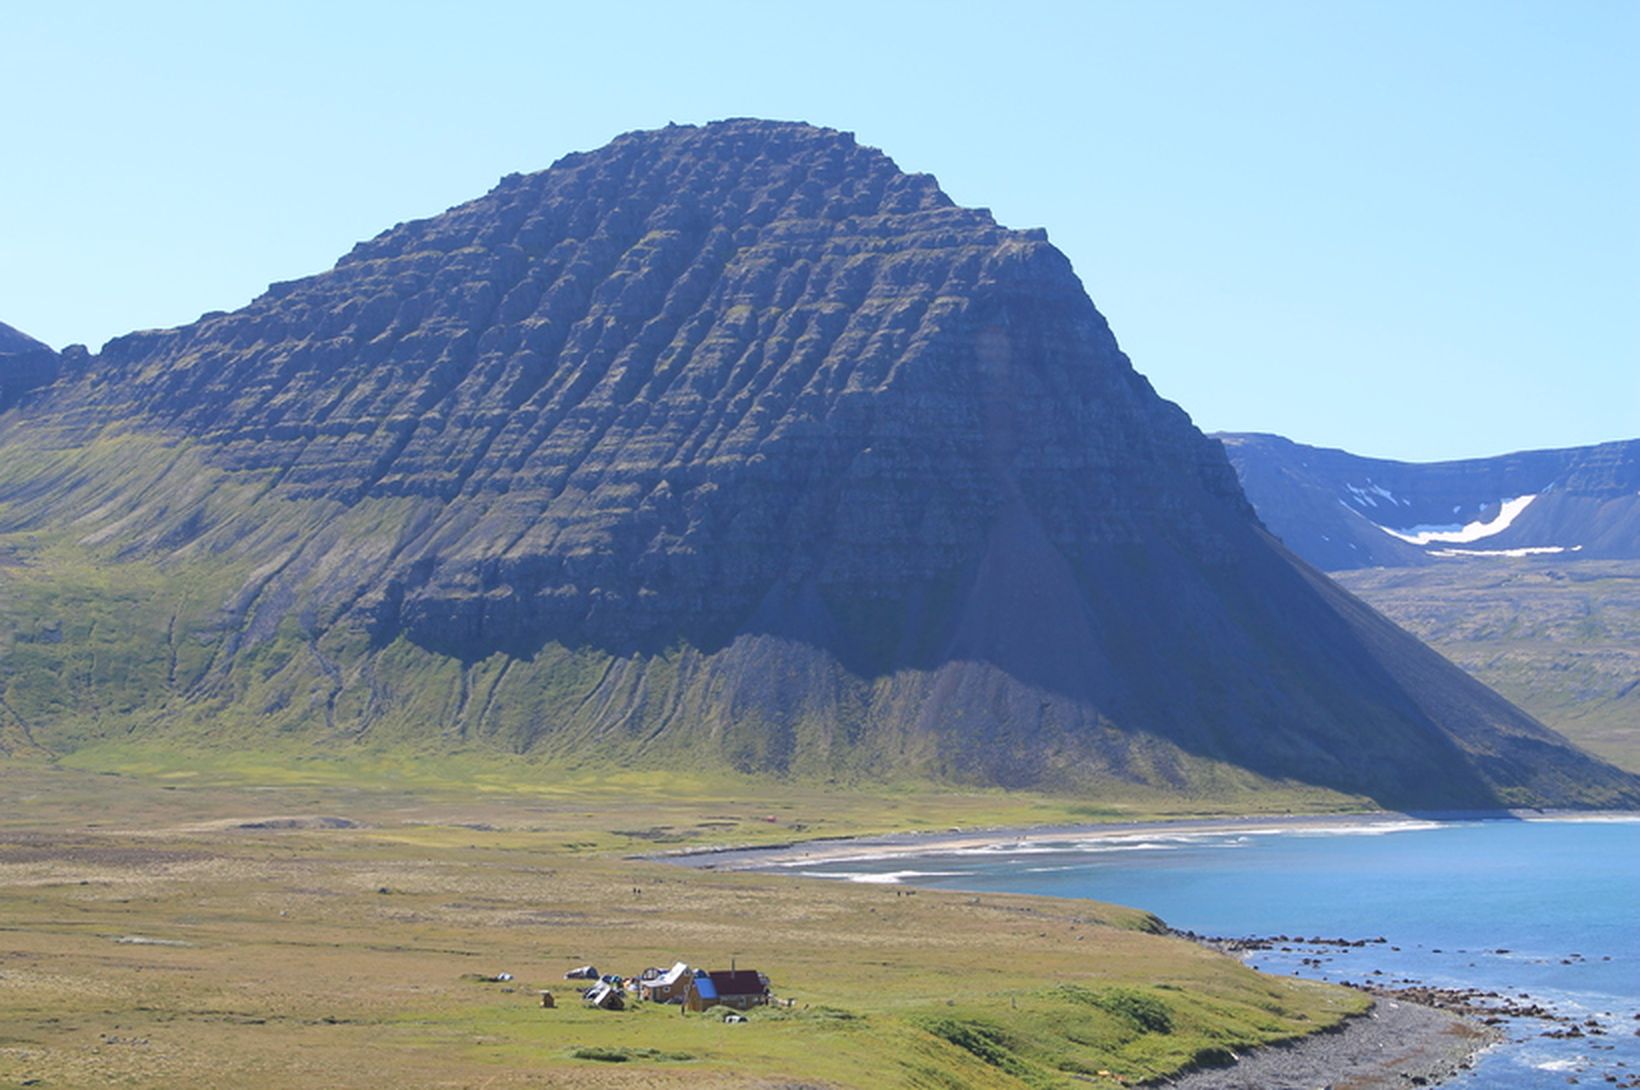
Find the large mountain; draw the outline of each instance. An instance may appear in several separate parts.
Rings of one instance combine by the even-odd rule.
[[[1428,565],[1465,557],[1576,556],[1582,559],[1640,559],[1640,440],[1436,463],[1410,463],[1362,457],[1340,450],[1307,446],[1271,434],[1220,434],[1247,495],[1265,524],[1294,552],[1324,570]]]
[[[315,277],[277,285],[241,311],[114,340],[0,417],[0,562],[18,602],[0,656],[7,708],[37,744],[62,748],[110,736],[231,736],[238,745],[390,743],[508,748],[556,760],[698,765],[806,776],[912,777],[1069,790],[1135,783],[1193,792],[1308,783],[1402,805],[1640,804],[1636,780],[1581,753],[1295,559],[1257,521],[1222,450],[1133,370],[1066,261],[1040,231],[1008,231],[841,132],[744,120],[629,134],[430,219],[393,227]]]

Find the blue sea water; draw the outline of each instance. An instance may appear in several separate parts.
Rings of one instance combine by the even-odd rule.
[[[1408,980],[1442,987],[1491,989],[1538,1004],[1581,1024],[1586,1037],[1563,1039],[1542,1036],[1568,1026],[1524,1017],[1503,1024],[1509,1040],[1481,1055],[1473,1070],[1445,1085],[1462,1090],[1539,1090],[1640,1080],[1640,819],[1608,818],[1588,820],[1413,821],[1317,831],[1215,832],[1173,835],[1153,830],[1116,839],[1036,841],[917,856],[869,857],[793,868],[817,876],[977,891],[1000,891],[1108,901],[1146,908],[1178,928],[1215,936],[1290,936],[1387,940],[1349,948],[1287,944],[1249,955],[1249,963],[1268,972],[1393,986]]]

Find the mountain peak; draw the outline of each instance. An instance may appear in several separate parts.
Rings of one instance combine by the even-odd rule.
[[[598,150],[566,154],[545,171],[505,176],[487,195],[433,218],[404,223],[355,248],[341,263],[381,259],[413,246],[491,245],[510,240],[526,248],[547,238],[529,230],[505,239],[509,225],[526,221],[534,228],[551,221],[553,212],[572,206],[582,219],[597,218],[610,237],[620,237],[623,228],[641,224],[648,233],[706,225],[751,232],[774,224],[825,223],[945,210],[957,221],[995,226],[988,212],[956,208],[931,175],[903,173],[884,152],[858,143],[852,134],[795,122],[735,119],[696,126],[677,125],[625,133]]]

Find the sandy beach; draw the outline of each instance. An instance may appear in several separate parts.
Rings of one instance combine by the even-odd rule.
[[[1444,821],[1597,819],[1595,812],[1491,811],[1416,813],[1373,811],[1347,814],[1236,817],[1004,828],[955,829],[939,832],[912,832],[657,854],[646,857],[703,869],[728,870],[775,869],[843,861],[931,855],[1070,841],[1122,841],[1209,834],[1240,833],[1381,831],[1432,826]]]

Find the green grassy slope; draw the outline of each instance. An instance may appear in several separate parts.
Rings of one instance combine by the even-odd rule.
[[[1479,558],[1424,568],[1370,569],[1333,574],[1335,579],[1491,687],[1583,747],[1631,771],[1640,771],[1640,561]]]

